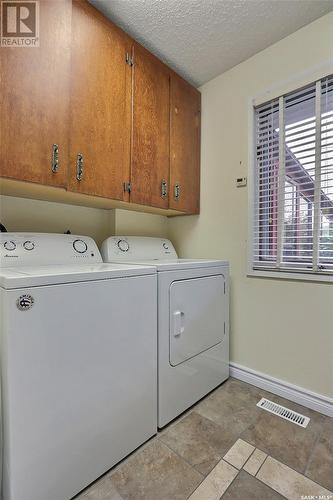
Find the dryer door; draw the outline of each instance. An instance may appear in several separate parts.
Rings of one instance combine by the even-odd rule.
[[[217,275],[205,277],[176,281],[171,284],[170,289],[170,365],[175,366],[191,358],[217,344],[223,340],[225,325],[225,279],[223,275]]]

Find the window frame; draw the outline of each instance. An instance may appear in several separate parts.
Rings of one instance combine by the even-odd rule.
[[[309,271],[293,269],[277,270],[267,268],[257,269],[253,269],[253,228],[255,207],[256,179],[256,149],[255,145],[256,129],[256,121],[255,107],[277,98],[298,90],[333,73],[333,62],[329,61],[316,66],[307,71],[294,76],[294,78],[286,80],[262,92],[248,100],[248,227],[247,250],[247,276],[257,278],[269,278],[318,282],[329,283],[333,283],[333,271],[324,273],[326,271],[315,272],[309,268]]]

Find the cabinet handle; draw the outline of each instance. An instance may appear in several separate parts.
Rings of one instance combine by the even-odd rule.
[[[81,181],[83,177],[84,169],[84,161],[83,154],[79,153],[78,153],[77,157],[76,166],[76,179],[79,181]]]
[[[51,165],[51,169],[53,173],[57,173],[59,169],[59,148],[57,144],[53,144],[52,146]]]
[[[124,192],[126,192],[131,193],[132,189],[132,184],[129,182],[124,182],[123,184]]]
[[[164,178],[161,182],[161,196],[164,200],[167,197],[168,191],[167,181]]]
[[[177,202],[179,200],[180,196],[180,184],[176,183],[178,184],[175,184],[174,189],[174,198]]]

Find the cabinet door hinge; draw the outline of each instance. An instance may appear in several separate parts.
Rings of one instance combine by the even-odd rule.
[[[123,186],[124,188],[124,192],[126,192],[131,193],[132,189],[132,186],[130,182],[124,182]]]
[[[132,56],[127,52],[126,51],[126,56],[125,58],[126,64],[130,65],[128,66],[133,66],[134,64],[134,60]]]

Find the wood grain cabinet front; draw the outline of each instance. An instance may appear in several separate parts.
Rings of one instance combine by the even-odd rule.
[[[0,176],[20,180],[55,186],[66,187],[69,144],[69,97],[71,18],[71,0],[46,1],[48,0],[39,0],[39,46],[31,47],[0,47],[0,129],[1,133],[0,154]]]
[[[69,200],[84,195],[117,202],[119,206],[149,209],[169,214],[199,213],[200,141],[200,93],[98,11],[85,0],[40,0],[40,33],[39,48],[0,47],[1,78],[0,113],[0,176],[8,179],[36,183],[45,189],[47,200],[52,187],[62,187]]]
[[[169,204],[170,208],[191,214],[199,213],[200,205],[200,129],[201,95],[199,91],[190,85],[176,74],[172,73],[170,83],[170,199]]]
[[[103,197],[127,201],[129,196],[124,190],[124,183],[129,177],[130,155],[131,101],[131,67],[126,62],[126,54],[130,53],[132,44],[131,39],[89,4],[78,0],[74,0],[72,14],[72,48],[71,84],[70,133],[70,162],[68,186],[70,190]]]
[[[169,179],[169,91],[169,71],[167,67],[139,44],[134,44],[133,51],[133,78],[132,141],[131,164],[131,187],[130,202],[164,208],[168,208],[168,196],[162,192],[164,186],[168,187]]]

